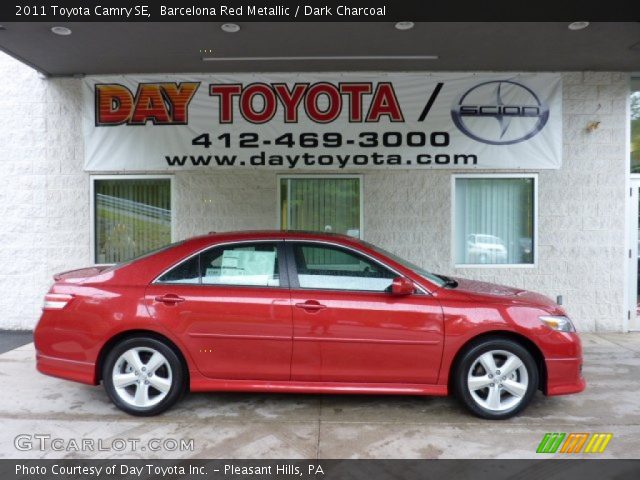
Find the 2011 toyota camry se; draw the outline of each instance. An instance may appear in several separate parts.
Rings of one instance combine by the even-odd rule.
[[[297,232],[266,231],[210,234],[179,242],[125,263],[107,267],[92,267],[58,274],[44,302],[43,313],[35,331],[37,367],[41,373],[93,385],[102,383],[115,406],[133,415],[155,415],[171,407],[186,391],[239,391],[366,394],[456,395],[473,414],[489,419],[506,419],[525,409],[538,389],[551,396],[583,391],[581,342],[563,308],[541,295],[523,290],[434,274],[366,242],[346,236]]]

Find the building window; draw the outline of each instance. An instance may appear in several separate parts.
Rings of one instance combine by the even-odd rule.
[[[630,108],[630,119],[631,125],[630,127],[631,137],[630,141],[631,149],[630,155],[631,173],[640,173],[640,78],[632,78],[631,81]]]
[[[171,242],[171,179],[166,177],[160,178],[104,177],[106,178],[93,178],[94,251],[94,259],[96,264],[108,264],[126,261],[151,250],[156,249]]]
[[[362,234],[361,216],[362,212],[361,177],[343,176],[319,177],[307,176],[309,177],[280,177],[280,228],[287,230],[298,230],[339,233],[361,238]]]
[[[535,254],[536,183],[536,175],[507,176],[471,176],[461,175],[454,177],[454,257],[457,266],[481,265],[534,265]]]

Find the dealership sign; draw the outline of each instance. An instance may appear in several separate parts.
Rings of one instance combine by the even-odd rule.
[[[501,74],[357,73],[271,74],[137,76],[89,77],[85,79],[84,100],[85,168],[89,171],[152,171],[230,168],[268,168],[281,170],[386,168],[391,169],[434,168],[477,169],[558,169],[561,165],[562,137],[561,76],[553,73]]]

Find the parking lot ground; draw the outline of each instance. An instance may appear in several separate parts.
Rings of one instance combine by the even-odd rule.
[[[4,353],[26,344],[33,341],[33,331],[19,331],[7,330],[0,330],[0,354]]]
[[[33,343],[0,355],[0,374],[2,389],[0,400],[0,458],[283,458],[323,459],[337,458],[564,458],[566,454],[536,454],[536,448],[546,432],[592,432],[613,433],[613,438],[603,454],[577,454],[570,458],[640,458],[640,334],[583,334],[587,390],[581,394],[548,398],[539,393],[524,414],[506,421],[492,422],[471,417],[453,398],[219,393],[191,394],[164,415],[148,418],[137,418],[122,413],[112,405],[101,387],[92,387],[44,376],[35,371]],[[20,434],[49,436],[42,449],[39,441],[33,441],[31,449],[17,450],[15,439]],[[184,439],[188,448],[171,450]],[[134,450],[130,440],[139,440]],[[59,439],[53,449],[51,439]]]

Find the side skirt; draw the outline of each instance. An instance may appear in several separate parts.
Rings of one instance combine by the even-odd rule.
[[[195,372],[191,372],[190,391],[195,392],[233,391],[238,392],[304,393],[311,394],[365,394],[398,395],[443,396],[449,395],[447,385],[407,384],[365,383],[317,382],[255,380],[236,380],[214,379],[203,377]]]

